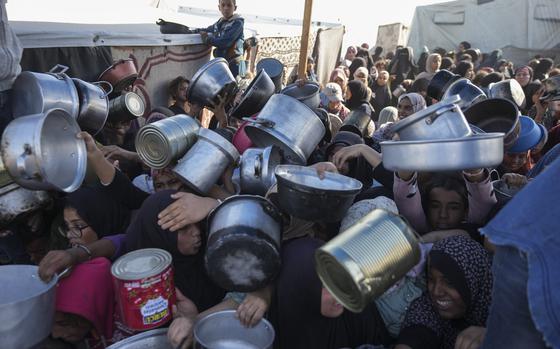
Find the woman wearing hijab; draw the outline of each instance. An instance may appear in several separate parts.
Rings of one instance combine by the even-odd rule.
[[[401,84],[405,79],[414,79],[417,68],[414,64],[414,60],[413,49],[410,47],[406,47],[398,50],[396,56],[390,64],[389,69],[390,75],[395,78],[392,82],[393,86],[397,86]]]
[[[350,73],[349,78],[350,81],[355,79],[355,77],[354,75],[357,69],[361,67],[363,67],[367,69],[367,63],[365,59],[361,57],[356,57],[352,62],[349,68]]]
[[[381,115],[376,112],[392,105],[392,94],[390,89],[389,78],[389,73],[384,70],[380,71],[378,77],[373,85],[372,91],[373,95],[373,101],[372,105],[376,113],[375,113],[377,117],[374,117],[374,120],[378,119],[379,115]]]
[[[532,98],[534,94],[538,91],[541,85],[539,82],[533,82],[533,78],[534,74],[532,68],[528,66],[521,66],[515,70],[514,75],[515,80],[520,84],[523,89],[525,96],[526,103],[524,113],[526,114],[531,109],[534,104]]]
[[[493,51],[487,57],[481,64],[480,67],[485,67],[494,68],[498,62],[502,57],[502,50],[498,49]]]
[[[355,46],[349,46],[347,49],[345,56],[342,62],[340,63],[342,64],[348,67],[349,67],[356,56],[357,51],[357,47]]]
[[[403,119],[417,112],[426,108],[426,104],[425,100],[423,96],[417,93],[408,93],[400,96],[398,100],[398,104],[397,107],[398,111],[399,119]]]
[[[369,115],[370,117],[374,115],[374,111],[368,100],[368,87],[361,81],[357,80],[353,80],[348,83],[348,88],[346,92],[346,107],[352,111],[357,110],[365,113]]]
[[[452,59],[448,57],[443,57],[442,60],[441,67],[440,65],[440,70],[444,70],[443,69],[447,70],[452,71],[455,69],[455,65]]]
[[[548,74],[553,67],[554,63],[552,59],[548,58],[544,58],[539,61],[534,71],[534,80],[538,80],[542,82],[548,78]]]
[[[314,253],[324,242],[311,238],[299,238],[287,242],[282,248],[282,269],[276,281],[276,288],[273,296],[269,313],[269,318],[276,332],[274,348],[307,349],[311,348],[332,349],[338,349],[344,347],[354,348],[363,344],[386,344],[390,339],[379,313],[373,302],[362,312],[356,315],[344,309],[322,285],[314,267]]]
[[[338,169],[340,173],[358,180],[363,184],[362,190],[367,190],[373,184],[372,179],[372,167],[362,158],[357,158],[344,164],[341,168]],[[343,148],[358,144],[365,144],[361,136],[353,132],[340,130],[336,135],[329,145],[327,147],[325,151],[326,161],[332,162],[335,154]]]
[[[433,246],[428,258],[428,291],[412,303],[405,318],[395,349],[408,349],[435,348],[450,349],[479,347],[482,342],[491,299],[492,281],[491,262],[490,257],[482,246],[467,236],[455,236],[436,242]],[[467,334],[472,335],[478,346],[469,347],[465,340]]]
[[[475,75],[474,71],[474,67],[472,63],[467,61],[460,61],[455,68],[453,72],[463,78],[468,78],[466,79],[471,80],[473,79]]]
[[[337,68],[332,71],[332,72],[329,79],[329,82],[333,82],[337,84],[341,87],[342,94],[344,95],[347,89],[348,77],[346,74],[343,69]]]
[[[203,311],[217,304],[223,299],[225,292],[211,281],[207,275],[204,266],[204,248],[201,228],[195,224],[188,225],[176,233],[162,228],[158,224],[158,214],[175,201],[171,196],[176,191],[162,191],[154,194],[145,200],[135,218],[126,232],[125,246],[127,251],[132,251],[145,248],[158,248],[168,251],[172,256],[172,262],[174,269],[174,278],[176,287],[197,306],[198,311]]]
[[[423,78],[430,80],[431,80],[436,73],[440,70],[442,59],[440,55],[436,53],[429,55],[425,63],[425,70],[416,77],[416,80]]]

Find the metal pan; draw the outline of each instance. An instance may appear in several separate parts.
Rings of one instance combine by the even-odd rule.
[[[494,167],[500,165],[503,159],[503,133],[487,133],[456,139],[449,139],[426,141],[392,141],[380,142],[383,156],[383,164],[386,169],[394,171],[450,171]]]

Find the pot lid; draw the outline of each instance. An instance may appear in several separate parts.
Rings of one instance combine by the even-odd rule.
[[[171,265],[172,259],[171,254],[165,250],[154,248],[149,248],[147,249],[142,249],[130,252],[122,256],[115,261],[111,268],[111,273],[116,279],[125,280],[139,280],[156,275],[162,272]]]

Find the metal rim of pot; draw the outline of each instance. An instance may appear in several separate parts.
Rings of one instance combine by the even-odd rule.
[[[290,96],[298,100],[306,105],[311,108],[317,108],[320,103],[320,98],[319,94],[320,90],[320,86],[318,83],[311,81],[306,81],[302,87],[297,83],[290,84],[283,89],[280,93]]]
[[[259,71],[256,76],[251,82],[243,94],[238,104],[233,108],[229,114],[232,117],[240,118],[247,117],[259,112],[264,106],[268,100],[274,93],[274,82],[270,78],[264,69]],[[258,103],[257,106],[251,105],[244,105],[255,101],[250,101],[253,95],[259,92],[261,93],[266,92],[265,90],[267,86],[260,86],[269,82],[272,84],[272,89],[265,100]],[[243,108],[244,109],[251,109],[250,111],[244,112]],[[239,114],[243,112],[243,115]]]
[[[210,211],[207,217],[206,222],[207,231],[209,232],[211,228],[211,223],[214,217],[219,210],[222,209],[232,202],[243,200],[251,200],[260,201],[261,203],[271,205],[272,210],[267,209],[263,209],[269,216],[282,225],[282,217],[278,208],[268,199],[262,196],[249,194],[241,194],[237,195],[231,196],[223,200],[220,204]],[[276,210],[276,212],[273,211]]]
[[[112,85],[114,92],[120,92],[127,86],[133,84],[138,77],[138,73],[132,58],[126,59],[120,59],[114,62],[99,75],[98,80],[101,81],[108,81]]]
[[[336,173],[326,172],[324,174],[324,179],[319,179],[315,169],[303,166],[295,165],[278,165],[275,170],[278,186],[286,186],[297,190],[303,193],[315,195],[331,195],[350,196],[355,195],[361,191],[363,184],[359,181],[353,178]],[[316,177],[320,181],[328,180],[336,182],[345,181],[351,187],[344,189],[318,188],[291,180],[286,177],[291,171],[299,172],[299,175]]]
[[[261,148],[250,148],[246,150],[241,157],[240,168],[240,182],[241,190],[253,194],[265,194],[268,189],[275,183],[274,169],[282,163],[282,151],[278,146],[273,145],[263,149]]]
[[[520,108],[524,108],[526,104],[526,97],[522,87],[517,80],[513,79],[509,79],[489,84],[488,88],[488,92],[489,98],[500,98],[509,100],[513,102]]]
[[[153,344],[154,338],[160,338],[168,344],[167,336],[168,328],[159,328],[139,333],[132,336],[124,339],[115,343],[105,349],[131,349],[136,348],[140,345],[145,341],[149,341],[149,344]],[[167,349],[158,346],[157,349]],[[173,348],[169,343],[168,348]],[[158,343],[158,345],[164,344],[162,343]]]
[[[100,81],[91,83],[78,79],[72,78],[77,90],[80,103],[78,118],[77,119],[81,129],[89,133],[94,136],[102,130],[109,115],[109,103],[108,96],[113,90],[112,85],[106,81]],[[107,89],[102,88],[103,85],[107,85]]]
[[[221,95],[219,94],[225,95],[226,99],[225,104],[229,104],[234,97],[238,87],[235,81],[235,77],[232,75],[227,62],[224,58],[219,57],[211,60],[207,62],[201,67],[197,71],[191,80],[191,82],[187,91],[187,99],[192,102],[201,104],[205,106],[213,106],[213,104],[209,101],[199,99],[198,96],[193,95],[196,90],[197,84],[205,74],[209,71],[212,66],[217,65],[222,65],[224,72],[229,73],[229,77],[231,82],[222,87],[220,91],[216,94]]]
[[[475,85],[469,80],[465,78],[461,78],[451,83],[447,88],[446,91],[443,95],[442,99],[444,100],[450,98],[454,95],[459,95],[460,99],[457,103],[463,111],[464,110],[473,105],[483,100],[487,99],[486,94],[479,87]],[[464,91],[470,92],[466,94]],[[465,98],[470,96],[470,99]]]

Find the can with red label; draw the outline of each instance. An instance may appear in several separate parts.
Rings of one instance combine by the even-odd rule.
[[[150,248],[134,251],[122,256],[113,263],[111,270],[116,292],[117,304],[122,322],[127,327],[133,330],[147,330],[155,328],[169,321],[172,317],[172,306],[176,303],[171,254],[162,249]]]

